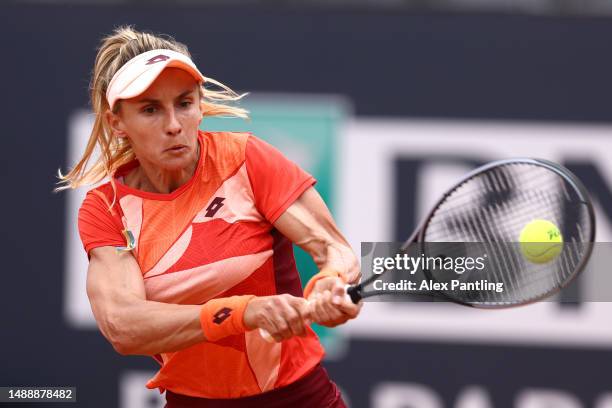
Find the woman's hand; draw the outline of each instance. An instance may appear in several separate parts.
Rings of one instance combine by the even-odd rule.
[[[334,327],[344,323],[351,319],[356,318],[362,308],[362,301],[355,305],[346,293],[345,287],[346,285],[340,278],[334,277],[327,277],[316,282],[312,291],[308,299],[311,320],[326,327]]]
[[[275,341],[279,342],[290,338],[294,336],[306,336],[307,332],[307,327],[311,321],[308,303],[304,298],[292,296],[288,294],[261,297],[255,297],[248,303],[243,316],[245,326],[249,331],[257,328],[265,330]]]

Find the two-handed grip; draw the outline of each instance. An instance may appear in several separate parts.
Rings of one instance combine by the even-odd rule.
[[[353,286],[348,284],[343,288],[345,289],[344,296],[347,301],[350,301],[356,304],[361,300],[361,294],[360,296],[361,290],[360,285]],[[259,331],[261,337],[266,341],[270,343],[275,342],[274,338],[271,335],[266,329],[260,328]],[[307,307],[310,307],[312,301],[307,301]]]

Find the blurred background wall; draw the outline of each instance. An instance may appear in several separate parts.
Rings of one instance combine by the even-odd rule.
[[[361,241],[403,240],[436,195],[465,170],[492,159],[521,156],[544,157],[563,163],[581,177],[595,198],[600,224],[598,241],[610,241],[612,212],[612,80],[612,21],[609,3],[601,1],[436,1],[308,2],[304,1],[196,2],[9,2],[0,6],[0,30],[3,40],[1,66],[3,212],[0,350],[0,385],[69,385],[78,387],[78,407],[161,407],[161,398],[143,387],[157,365],[151,358],[118,356],[95,327],[84,292],[86,258],[75,235],[76,209],[84,192],[53,194],[56,170],[73,164],[89,131],[88,82],[99,38],[120,24],[133,24],[139,29],[170,34],[188,45],[202,72],[241,91],[253,92],[243,103],[254,112],[251,123],[219,120],[203,121],[203,129],[252,130],[317,175],[338,221],[357,252]],[[612,407],[612,310],[607,303],[582,302],[568,306],[553,302],[504,312],[475,311],[448,304],[367,304],[360,319],[339,330],[323,333],[330,351],[326,367],[344,391],[352,407],[413,408],[479,408],[502,407],[539,408]]]

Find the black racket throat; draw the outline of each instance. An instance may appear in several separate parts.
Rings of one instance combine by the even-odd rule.
[[[347,289],[347,293],[349,296],[352,302],[355,304],[359,303],[363,298],[362,294],[363,288],[361,284],[356,284],[358,285],[351,286]]]

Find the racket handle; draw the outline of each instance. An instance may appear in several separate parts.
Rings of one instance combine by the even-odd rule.
[[[349,297],[354,304],[360,303],[358,302],[362,300],[362,288],[360,284],[356,284],[358,285],[350,285],[352,286],[347,285],[346,292]]]

